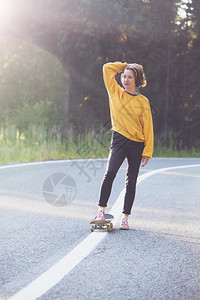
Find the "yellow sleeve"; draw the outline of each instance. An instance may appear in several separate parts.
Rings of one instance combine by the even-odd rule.
[[[144,142],[144,148],[142,156],[146,156],[147,157],[152,158],[153,151],[154,137],[153,128],[153,124],[151,110],[149,102],[145,106],[144,114],[143,119],[143,124]]]
[[[110,96],[115,93],[115,89],[119,86],[115,78],[115,75],[118,73],[120,73],[126,68],[127,64],[128,63],[115,62],[113,63],[108,63],[104,64],[103,69],[103,75],[105,86],[109,95]]]

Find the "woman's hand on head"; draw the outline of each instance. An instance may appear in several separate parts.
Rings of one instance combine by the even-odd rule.
[[[142,159],[142,167],[143,167],[148,163],[149,159],[149,157],[143,156]]]

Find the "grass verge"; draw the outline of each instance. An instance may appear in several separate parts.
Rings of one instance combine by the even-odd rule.
[[[43,129],[33,126],[24,132],[20,132],[13,124],[5,128],[2,127],[0,133],[0,164],[5,164],[15,162],[28,162],[50,160],[55,160],[79,158],[86,158],[107,157],[109,152],[111,135],[111,131],[99,131],[97,135],[93,130],[82,135],[75,135],[70,128],[67,137],[63,140],[59,132],[54,129],[49,132]],[[154,151],[154,157],[189,157],[200,158],[200,151],[196,149],[184,149],[178,152],[173,146],[171,142],[169,147],[163,147],[160,141],[155,144]]]

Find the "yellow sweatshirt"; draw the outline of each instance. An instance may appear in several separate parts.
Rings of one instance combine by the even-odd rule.
[[[123,88],[119,86],[115,78],[115,75],[122,72],[126,67],[127,63],[116,62],[114,63],[108,63],[104,64],[103,69],[104,82],[109,96],[110,114],[111,115],[112,129],[113,130],[121,134],[131,140],[139,142],[144,142],[144,148],[142,156],[152,158],[153,148],[153,125],[150,105],[148,99],[144,96],[140,94],[133,96],[127,93]]]

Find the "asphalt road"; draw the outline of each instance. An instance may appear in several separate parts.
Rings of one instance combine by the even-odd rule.
[[[39,277],[46,272],[48,276],[45,280],[46,291],[40,293],[39,300],[68,299],[110,299],[149,300],[153,299],[180,300],[200,299],[200,159],[159,159],[153,158],[146,167],[141,169],[135,202],[132,213],[129,219],[131,231],[118,231],[118,219],[112,232],[106,233],[99,233],[95,238],[90,231],[89,220],[96,216],[99,189],[106,166],[106,160],[101,159],[97,160],[64,161],[0,166],[0,299],[8,299],[12,296],[27,289],[29,296],[20,296],[11,298],[28,300],[35,299],[35,291],[44,285]],[[65,257],[75,253],[71,259],[73,263],[84,250],[81,243],[85,242],[89,252],[66,275],[61,277],[57,284],[52,284],[56,271],[49,275],[49,270]],[[116,208],[116,218],[120,214],[123,198],[119,196],[124,187],[126,161],[119,171],[114,183],[107,211],[118,201]],[[37,286],[31,289],[31,283],[38,278]],[[61,261],[64,273],[69,266]],[[79,255],[74,252],[75,246],[79,248]],[[167,168],[160,173],[160,168]],[[92,237],[89,244],[88,238]]]

